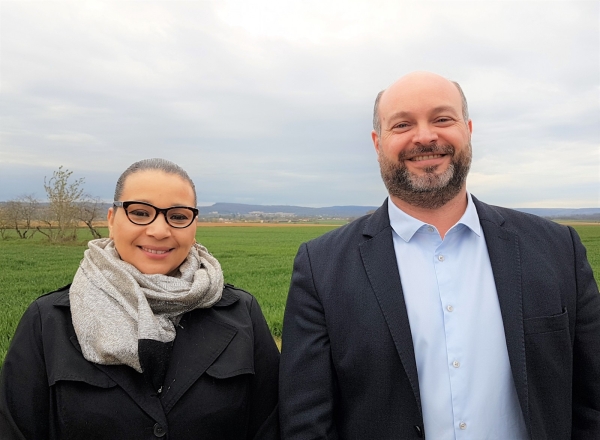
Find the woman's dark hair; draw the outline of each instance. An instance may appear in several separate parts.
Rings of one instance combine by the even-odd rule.
[[[121,200],[120,199],[126,179],[132,174],[142,171],[152,170],[161,171],[165,173],[179,176],[191,185],[194,195],[194,207],[197,202],[197,198],[195,186],[193,182],[185,170],[176,164],[167,160],[160,158],[153,158],[151,159],[145,159],[134,163],[127,168],[121,175],[117,181],[114,196],[115,201]]]

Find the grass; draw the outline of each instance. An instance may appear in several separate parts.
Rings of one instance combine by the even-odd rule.
[[[273,335],[277,337],[281,335],[283,314],[292,268],[293,259],[300,244],[333,229],[336,225],[285,226],[277,227],[243,226],[226,226],[212,227],[199,225],[197,239],[220,261],[224,271],[226,281],[250,292],[258,299]],[[79,242],[74,244],[54,245],[47,243],[40,234],[29,240],[12,239],[0,241],[0,346],[0,363],[4,358],[9,341],[24,310],[36,297],[70,283],[86,248],[86,241],[92,238],[87,230],[81,229],[79,233]],[[588,251],[588,259],[594,271],[596,280],[600,284],[600,225],[573,224]]]
[[[250,292],[257,298],[273,335],[277,338],[281,335],[283,312],[291,275],[293,260],[300,244],[337,227],[336,225],[284,226],[278,227],[240,226],[198,227],[196,239],[208,249],[221,263],[226,281]],[[57,289],[71,282],[81,260],[88,240],[92,238],[87,230],[79,229],[79,243],[61,245],[49,243],[39,234],[28,240],[13,238],[0,241],[0,302],[3,306],[0,310],[0,363],[2,362],[17,324],[27,306],[40,295]],[[103,237],[107,235],[106,229],[101,230]]]

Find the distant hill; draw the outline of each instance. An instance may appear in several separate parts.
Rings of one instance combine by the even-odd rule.
[[[275,215],[284,216],[284,214],[300,217],[320,217],[333,218],[338,217],[342,218],[357,217],[364,215],[370,211],[377,209],[377,206],[338,206],[315,208],[285,205],[254,205],[234,203],[216,203],[210,206],[200,207],[200,217],[208,217],[217,215],[224,216],[230,216],[235,215],[242,216]]]
[[[235,203],[216,203],[212,205],[200,207],[200,217],[232,217],[239,216],[244,217],[271,216],[288,217],[286,216],[305,217],[344,218],[360,217],[378,208],[377,206],[336,206],[315,208],[287,205],[255,205]],[[548,218],[559,219],[594,220],[600,220],[600,208],[581,208],[577,209],[555,208],[519,208],[516,210]]]
[[[556,219],[563,219],[567,220],[571,219],[576,220],[583,220],[600,221],[600,208],[580,208],[576,209],[560,208],[519,208],[516,210],[547,218]]]
[[[359,217],[376,210],[379,206],[358,206],[354,205],[342,206],[335,206],[316,208],[287,205],[257,205],[234,203],[216,203],[209,206],[199,206],[199,217],[203,219],[219,218],[232,219],[247,219],[251,220],[260,219],[289,219],[294,218],[299,219],[306,218],[349,219]],[[547,218],[559,220],[574,220],[600,222],[600,208],[580,208],[576,209],[562,208],[517,208],[516,210]],[[100,209],[103,219],[106,211],[113,203],[102,203]],[[47,206],[48,202],[41,202],[39,206],[43,207]],[[0,209],[7,202],[0,201]]]

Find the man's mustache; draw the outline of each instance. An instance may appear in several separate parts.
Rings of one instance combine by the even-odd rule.
[[[399,153],[398,158],[401,161],[405,160],[409,158],[426,154],[447,154],[453,156],[455,152],[455,148],[451,145],[427,144],[429,145],[418,145],[411,149],[403,151]]]

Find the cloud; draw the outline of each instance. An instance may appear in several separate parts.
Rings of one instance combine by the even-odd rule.
[[[0,200],[14,197],[22,191],[42,193],[43,177],[61,165],[86,178],[88,192],[110,199],[115,179],[131,162],[148,157],[165,157],[184,166],[197,183],[200,200],[319,206],[350,204],[379,205],[385,195],[370,137],[374,95],[401,75],[413,70],[432,70],[460,82],[467,95],[474,124],[474,161],[468,187],[482,199],[510,206],[599,206],[600,34],[598,2],[427,1],[283,2],[250,0],[207,2],[35,2],[1,2],[0,18]]]

